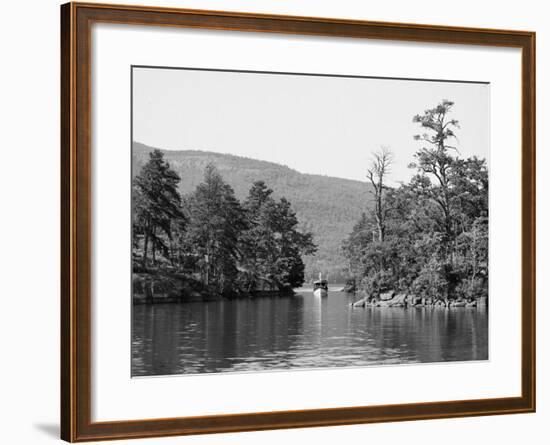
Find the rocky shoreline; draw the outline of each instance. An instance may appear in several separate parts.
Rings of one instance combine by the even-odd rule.
[[[373,297],[365,294],[362,298],[355,302],[349,305],[354,308],[361,307],[447,307],[487,307],[487,297],[482,297],[468,300],[461,298],[457,299],[429,298],[421,297],[405,293],[399,293],[391,291],[380,294],[379,297]]]
[[[192,280],[186,275],[175,273],[152,274],[148,273],[132,273],[132,298],[133,304],[187,303],[217,301],[228,299],[265,297],[272,296],[289,296],[294,294],[293,289],[283,290],[258,290],[246,293],[242,292],[232,294],[230,297],[222,295],[214,290],[205,288],[200,282]]]

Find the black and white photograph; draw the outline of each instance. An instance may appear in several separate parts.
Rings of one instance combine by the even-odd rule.
[[[543,315],[550,313],[550,230],[550,173],[550,87],[550,10],[544,2],[489,2],[278,0],[151,0],[108,2],[101,0],[32,0],[3,4],[2,135],[2,292],[1,443],[31,445],[115,441],[153,445],[352,445],[379,444],[464,445],[481,443],[546,445],[550,421],[550,347],[550,326]]]
[[[457,80],[385,78],[348,75],[221,70],[182,67],[135,66],[131,67],[132,168],[132,336],[132,377],[337,368],[489,360],[489,83]]]

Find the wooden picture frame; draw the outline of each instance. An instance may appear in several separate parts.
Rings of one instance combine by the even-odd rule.
[[[301,17],[151,7],[74,3],[61,5],[61,438],[69,442],[98,440],[166,436],[364,423],[535,412],[535,75],[535,32],[482,29]],[[521,397],[351,407],[206,416],[100,422],[92,422],[91,249],[92,214],[91,161],[91,25],[98,22],[173,27],[186,27],[219,30],[247,31],[419,42],[432,42],[520,48],[522,53],[521,91],[522,141],[522,228],[521,265],[522,283],[521,306],[522,357]]]

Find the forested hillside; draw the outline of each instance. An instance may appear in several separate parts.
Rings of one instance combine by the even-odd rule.
[[[361,215],[370,207],[372,200],[368,183],[318,175],[303,174],[283,165],[236,156],[195,150],[175,151],[163,150],[165,159],[180,177],[179,191],[183,196],[191,193],[203,179],[205,169],[208,164],[214,165],[227,183],[233,188],[238,199],[246,199],[253,182],[261,180],[274,191],[273,196],[277,199],[284,197],[290,201],[297,215],[301,227],[313,233],[314,241],[318,248],[317,253],[312,257],[304,257],[306,282],[316,277],[318,273],[329,274],[330,281],[343,281],[348,266],[341,249],[342,241],[346,238]],[[138,173],[149,158],[149,153],[155,148],[137,142],[133,143],[133,176]]]

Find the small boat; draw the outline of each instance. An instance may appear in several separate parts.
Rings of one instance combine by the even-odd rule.
[[[321,274],[319,274],[319,280],[315,281],[313,287],[313,295],[316,297],[327,297],[328,295],[328,282],[327,280],[323,280]]]

